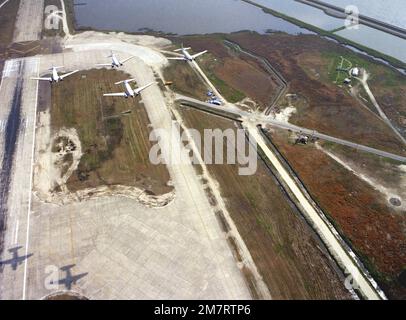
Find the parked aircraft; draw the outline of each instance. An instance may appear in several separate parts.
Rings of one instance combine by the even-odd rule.
[[[112,93],[104,94],[104,96],[117,97],[123,97],[127,98],[129,97],[133,97],[133,98],[139,95],[142,91],[156,83],[157,82],[153,82],[146,85],[142,87],[135,89],[132,88],[130,84],[132,82],[136,80],[134,79],[130,79],[121,81],[115,83],[116,85],[120,84],[124,84],[125,92],[117,93]]]
[[[111,63],[107,64],[97,64],[97,66],[111,66],[111,68],[119,68],[121,65],[122,67],[124,63],[134,58],[134,56],[132,56],[128,58],[121,61],[118,58],[112,51],[111,54],[112,55],[107,56],[111,58]]]
[[[66,74],[60,75],[58,74],[57,70],[63,68],[63,66],[58,66],[60,67],[53,67],[50,69],[48,70],[52,71],[51,77],[47,77],[31,78],[33,80],[45,81],[49,81],[51,84],[55,82],[56,83],[60,82],[58,81],[63,81],[64,79],[65,78],[79,71],[80,70],[76,70]]]
[[[192,55],[187,51],[191,49],[190,47],[188,48],[184,48],[182,43],[182,47],[173,51],[177,52],[181,51],[183,56],[184,57],[170,57],[167,59],[172,60],[189,61],[193,61],[198,57],[208,52],[207,51],[206,49],[205,51],[195,54],[196,55]]]

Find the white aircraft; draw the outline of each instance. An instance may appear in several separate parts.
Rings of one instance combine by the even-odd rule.
[[[30,79],[34,80],[44,81],[48,81],[52,84],[53,82],[58,83],[59,81],[63,81],[63,79],[79,71],[80,70],[76,70],[66,74],[62,75],[58,75],[58,74],[57,70],[63,68],[62,66],[58,67],[53,67],[49,69],[52,73],[51,77],[47,77],[33,78]]]
[[[130,83],[131,82],[135,81],[135,79],[130,79],[121,81],[115,83],[116,85],[124,83],[125,91],[126,92],[118,93],[114,93],[104,94],[104,96],[117,97],[124,97],[126,98],[130,97],[134,97],[133,98],[139,95],[142,91],[156,83],[157,82],[153,82],[146,85],[142,87],[135,89],[131,88]]]
[[[111,68],[120,68],[118,67],[123,66],[124,63],[135,57],[133,56],[132,56],[128,58],[121,61],[118,59],[116,55],[112,52],[111,51],[111,55],[107,56],[110,57],[112,60],[113,61],[109,64],[97,64],[97,66],[111,66]]]
[[[167,59],[172,60],[189,61],[193,61],[198,57],[208,52],[207,50],[204,51],[194,55],[192,55],[187,51],[191,49],[190,47],[186,48],[183,47],[183,43],[182,46],[180,49],[173,50],[176,52],[177,52],[181,51],[183,56],[184,57],[171,57]]]

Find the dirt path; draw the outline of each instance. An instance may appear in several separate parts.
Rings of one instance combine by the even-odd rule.
[[[405,146],[406,144],[406,140],[399,132],[394,126],[390,120],[386,115],[378,103],[370,88],[368,84],[368,81],[369,75],[365,69],[362,76],[362,78],[356,78],[360,81],[364,88],[368,96],[373,104],[377,110],[380,116],[402,142]]]

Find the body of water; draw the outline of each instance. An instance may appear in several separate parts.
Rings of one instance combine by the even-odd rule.
[[[146,30],[159,31],[181,35],[216,33],[229,33],[244,30],[249,30],[264,33],[268,30],[282,31],[293,34],[309,32],[308,31],[281,19],[265,13],[261,9],[239,0],[121,0],[86,0],[86,5],[75,6],[75,16],[78,27],[89,27],[101,30],[118,30],[128,32],[141,32]]]
[[[343,26],[343,20],[325,14],[320,10],[311,6],[298,2],[294,0],[252,0],[256,3],[265,7],[267,7],[291,17],[293,17],[307,23],[318,27],[325,30],[331,30],[339,28]]]
[[[360,25],[358,29],[345,29],[336,33],[345,38],[393,57],[401,61],[406,62],[406,40],[366,26]],[[404,27],[406,23],[406,0],[393,0],[389,1],[381,0],[322,0],[325,2],[344,8],[348,5],[353,5],[357,6],[361,14],[399,26]],[[257,3],[321,28],[325,30],[333,30],[344,26],[344,20],[331,17],[325,14],[322,10],[291,0],[252,0]]]
[[[357,6],[361,14],[398,26],[406,29],[406,0],[322,0],[328,3],[344,8],[349,5],[353,5]]]
[[[145,32],[146,30],[181,35],[219,33],[229,33],[244,30],[249,30],[264,33],[270,30],[286,32],[291,34],[308,33],[310,32],[284,20],[265,13],[262,9],[240,0],[93,0],[87,0],[85,5],[75,6],[75,16],[78,27],[88,27],[99,30],[114,30],[128,32]],[[326,30],[333,30],[344,26],[344,20],[326,15],[322,10],[291,0],[252,0],[256,3]],[[392,36],[380,31],[362,25],[358,30],[343,30],[337,33],[346,38],[406,62],[406,40]],[[362,14],[401,26],[406,25],[406,0],[323,0],[329,3],[342,7],[350,4],[358,6]]]

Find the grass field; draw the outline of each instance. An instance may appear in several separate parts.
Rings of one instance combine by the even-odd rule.
[[[245,98],[244,93],[237,89],[228,81],[227,81],[219,74],[218,69],[223,65],[224,61],[218,60],[218,58],[212,54],[208,53],[203,57],[202,57],[200,61],[200,65],[205,73],[213,84],[219,91],[229,102],[234,103],[238,102]]]
[[[406,256],[403,249],[406,242],[404,230],[405,220],[404,213],[400,213],[389,206],[386,198],[372,186],[359,178],[321,151],[311,145],[303,146],[288,143],[288,132],[276,131],[271,137],[308,189],[310,193],[343,236],[350,244],[385,292],[391,298],[404,300],[406,292],[398,279],[406,263]],[[322,143],[327,149],[339,155],[344,159],[351,160],[361,168],[364,174],[368,174],[379,181],[383,181],[383,185],[397,185],[400,189],[402,178],[398,167],[400,163],[392,163],[367,154],[355,152],[344,147]]]
[[[169,66],[165,68],[163,74],[166,81],[173,81],[171,88],[175,92],[202,100],[208,99],[206,95],[208,88],[202,79],[192,68],[188,63],[181,61],[172,61]]]
[[[349,298],[348,293],[333,270],[328,259],[322,252],[321,245],[311,230],[288,200],[263,162],[259,159],[257,173],[251,176],[239,176],[237,165],[209,165],[208,168],[212,176],[218,181],[222,196],[226,203],[229,212],[252,256],[274,299],[340,299]],[[224,130],[228,128],[236,128],[233,122],[190,109],[180,108],[181,112],[189,127],[200,131],[204,129],[217,128]]]
[[[139,103],[139,98],[132,99],[116,98],[104,98],[101,94],[109,92],[118,92],[124,88],[114,85],[114,82],[130,77],[122,72],[102,69],[82,72],[67,78],[61,83],[53,87],[52,92],[51,124],[54,131],[64,127],[77,129],[82,146],[83,154],[78,169],[67,182],[68,189],[72,191],[103,185],[120,185],[135,186],[146,190],[152,194],[163,194],[173,189],[166,185],[170,178],[164,165],[156,166],[151,164],[148,157],[151,145],[149,138],[150,127],[148,117],[143,105]],[[122,112],[132,111],[124,116]]]
[[[350,52],[346,53],[344,57],[337,52],[333,51],[328,51],[321,54],[320,64],[326,63],[328,67],[323,73],[323,77],[327,77],[331,81],[340,85],[346,76],[344,72],[336,71],[336,67],[340,65],[340,60],[344,59],[353,66],[357,66],[366,69],[370,76],[368,81],[371,89],[381,107],[395,126],[406,136],[406,77],[398,72],[382,65],[370,61]],[[368,102],[366,103],[372,111],[376,112],[376,108]],[[361,86],[361,92],[364,97],[368,97]],[[352,85],[358,85],[358,81],[354,80]],[[327,70],[328,75],[324,74]]]
[[[229,102],[236,103],[248,97],[254,101],[259,109],[263,110],[270,105],[277,92],[277,84],[272,77],[256,59],[232,50],[225,45],[224,40],[228,37],[225,35],[211,35],[207,36],[187,36],[180,39],[185,45],[190,46],[197,52],[205,50],[210,51],[201,57],[198,62],[201,67],[213,84]]]
[[[334,82],[337,76],[335,69],[340,63],[342,57],[348,60],[345,64],[366,68],[372,75],[370,85],[378,100],[385,102],[392,114],[392,119],[396,116],[400,125],[405,108],[405,77],[383,65],[364,58],[343,47],[315,36],[306,35],[294,36],[282,34],[275,34],[263,36],[252,33],[237,33],[227,36],[233,41],[237,43],[243,48],[267,59],[288,80],[289,92],[297,95],[298,101],[291,101],[298,111],[289,119],[292,123],[352,141],[400,154],[405,154],[402,145],[385,123],[365,108],[344,89],[337,86]],[[311,146],[294,146],[289,143],[289,137],[285,134],[274,136],[277,144],[317,201],[330,217],[333,222],[354,247],[390,297],[401,298],[405,296],[405,291],[397,280],[404,267],[405,255],[400,253],[406,242],[404,234],[404,216],[390,208],[386,199],[370,185],[360,179],[322,152]],[[371,165],[372,175],[388,182],[396,180],[391,170],[390,175],[385,177],[386,167],[382,162],[362,161],[356,157],[354,161],[362,167]]]

